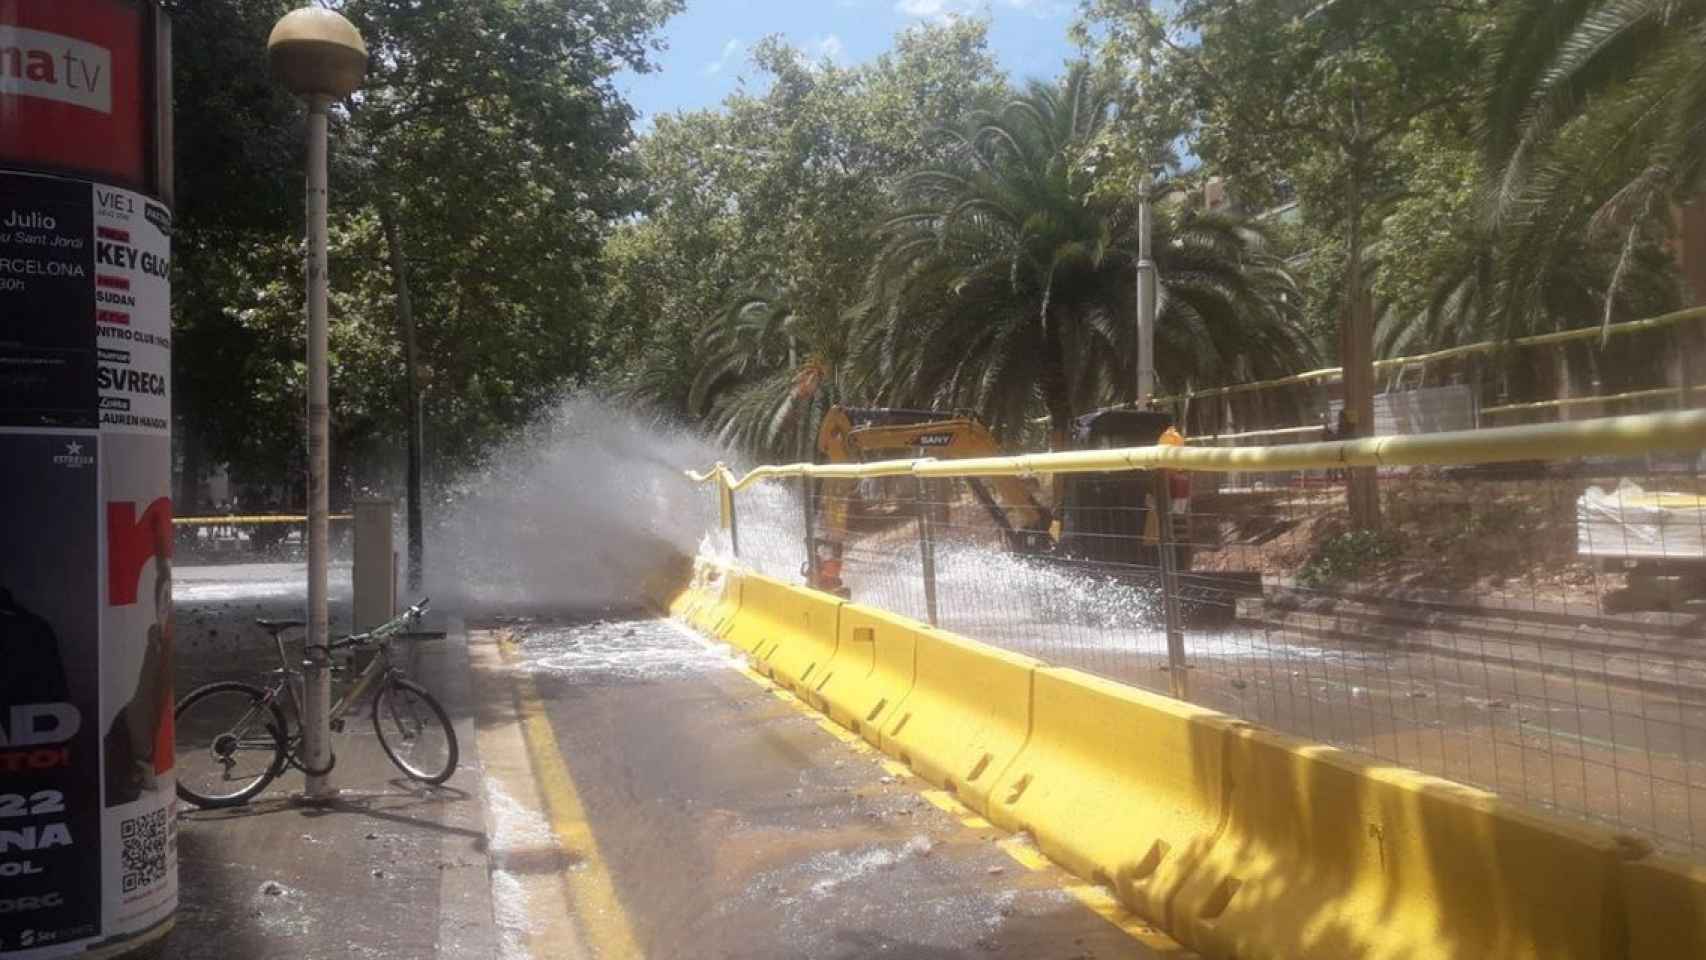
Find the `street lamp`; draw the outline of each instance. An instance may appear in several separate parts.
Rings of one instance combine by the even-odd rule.
[[[1153,180],[1146,144],[1139,144],[1144,152],[1140,160],[1143,164],[1138,189],[1138,239],[1139,247],[1137,265],[1137,372],[1135,406],[1143,409],[1154,395],[1154,345],[1156,318],[1157,269],[1152,250],[1152,206]],[[1140,62],[1137,107],[1146,110],[1152,66],[1151,39],[1148,34],[1149,0],[1138,0],[1138,15],[1143,21],[1144,40]]]
[[[303,765],[307,775],[303,800],[324,801],[335,795],[328,778],[332,765],[329,728],[330,674],[327,598],[328,538],[328,448],[329,414],[327,356],[327,106],[333,100],[346,97],[360,87],[367,69],[367,50],[356,27],[338,13],[317,6],[293,10],[278,21],[268,39],[268,55],[274,77],[304,101],[308,106],[306,193],[307,246],[308,408],[309,495],[308,500],[308,615],[303,724]]]

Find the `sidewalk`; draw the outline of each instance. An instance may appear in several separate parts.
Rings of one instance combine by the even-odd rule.
[[[302,774],[290,769],[245,807],[202,811],[183,804],[179,817],[180,909],[164,954],[186,960],[298,958],[483,958],[497,955],[481,791],[481,769],[474,728],[465,635],[460,620],[438,616],[426,628],[448,630],[446,639],[419,643],[408,673],[442,699],[455,724],[462,757],[456,774],[442,787],[428,789],[401,777],[379,748],[363,702],[349,716],[345,733],[333,735],[337,762],[332,778],[342,797],[328,809],[293,806],[288,797],[302,788]],[[180,603],[180,695],[194,684],[225,677],[254,680],[274,658],[252,617],[288,615],[299,599],[283,598],[275,604],[221,604],[216,611]]]

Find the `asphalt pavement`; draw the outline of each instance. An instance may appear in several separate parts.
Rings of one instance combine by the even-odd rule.
[[[458,771],[443,787],[424,787],[401,777],[379,748],[363,703],[349,715],[345,732],[334,735],[336,799],[330,806],[309,808],[291,802],[304,778],[290,769],[244,807],[200,811],[179,801],[180,908],[164,956],[189,960],[336,958],[399,960],[496,956],[498,951],[486,848],[482,784],[464,639],[458,620],[442,616],[426,628],[449,629],[447,638],[414,644],[406,656],[408,673],[440,697],[453,719],[464,750]],[[278,661],[267,635],[252,623],[254,618],[301,616],[305,580],[301,567],[286,564],[180,567],[175,571],[178,639],[177,692],[184,695],[197,684],[221,679],[262,680]],[[348,574],[333,571],[333,630],[348,630]]]
[[[302,778],[292,771],[243,809],[180,813],[181,906],[167,956],[191,958],[761,958],[1025,958],[1031,960],[1188,956],[1152,929],[1121,912],[1104,893],[1051,866],[1022,840],[1002,833],[744,668],[729,650],[646,613],[584,613],[523,620],[484,610],[468,627],[446,615],[447,639],[422,644],[409,673],[443,698],[457,722],[464,760],[445,788],[422,788],[396,776],[358,712],[338,742],[340,802],[321,811],[291,804]],[[180,684],[263,672],[274,658],[249,619],[300,609],[294,569],[284,565],[183,569],[179,574]],[[347,614],[347,588],[334,587],[334,620]]]
[[[642,615],[613,614],[598,619],[488,623],[470,631],[489,795],[525,796],[527,785],[509,783],[501,769],[503,754],[525,749],[532,757],[541,803],[493,823],[493,863],[498,885],[527,897],[527,917],[560,921],[555,928],[510,925],[506,930],[516,955],[684,958],[1026,958],[1032,960],[1181,956],[1162,936],[1115,910],[1100,889],[1087,887],[749,671],[723,646],[706,642],[676,624]],[[539,840],[554,834],[576,881],[566,887],[537,878],[541,862],[554,871],[565,863],[540,854]],[[519,719],[525,742],[500,748],[486,734]],[[553,774],[539,756],[542,750],[565,765]]]

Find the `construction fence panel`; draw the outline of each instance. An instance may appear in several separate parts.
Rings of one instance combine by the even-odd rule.
[[[1496,448],[1385,447],[1379,472],[1381,522],[1376,530],[1354,529],[1345,503],[1345,468],[1316,464],[1312,448],[1284,447],[1290,482],[1248,483],[1254,472],[1207,469],[1216,451],[1191,452],[1190,473],[1148,469],[1174,454],[1143,454],[1134,468],[1094,471],[1100,460],[1012,457],[1047,516],[1020,516],[977,476],[948,476],[949,462],[863,479],[787,476],[751,481],[734,494],[742,565],[795,584],[810,572],[805,542],[835,539],[841,584],[850,599],[1037,659],[1169,695],[1286,733],[1488,790],[1541,809],[1606,825],[1674,852],[1706,860],[1706,491],[1699,448],[1706,447],[1706,417],[1663,413],[1682,429],[1646,453],[1642,417],[1603,421],[1587,442],[1563,432],[1494,436],[1510,457],[1555,449],[1560,458],[1504,460]],[[1366,441],[1341,449],[1340,463],[1370,463]],[[973,474],[1001,467],[991,460],[962,462]]]

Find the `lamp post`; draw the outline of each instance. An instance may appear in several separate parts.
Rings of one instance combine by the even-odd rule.
[[[303,7],[281,17],[268,38],[268,55],[274,77],[306,102],[308,108],[306,194],[307,245],[308,465],[308,621],[303,710],[303,764],[307,777],[302,800],[325,801],[336,795],[328,780],[332,762],[329,725],[330,673],[327,598],[328,541],[328,447],[329,415],[327,353],[327,106],[357,90],[366,74],[367,51],[358,31],[343,16],[325,8]]]
[[[1152,204],[1153,180],[1148,157],[1145,152],[1138,190],[1137,329],[1137,374],[1135,404],[1139,409],[1145,407],[1154,394],[1154,344],[1156,317],[1157,269],[1152,250]],[[1138,16],[1144,20],[1142,27],[1145,34],[1139,69],[1138,109],[1149,109],[1146,101],[1151,73],[1152,54],[1148,34],[1149,0],[1138,0]]]

